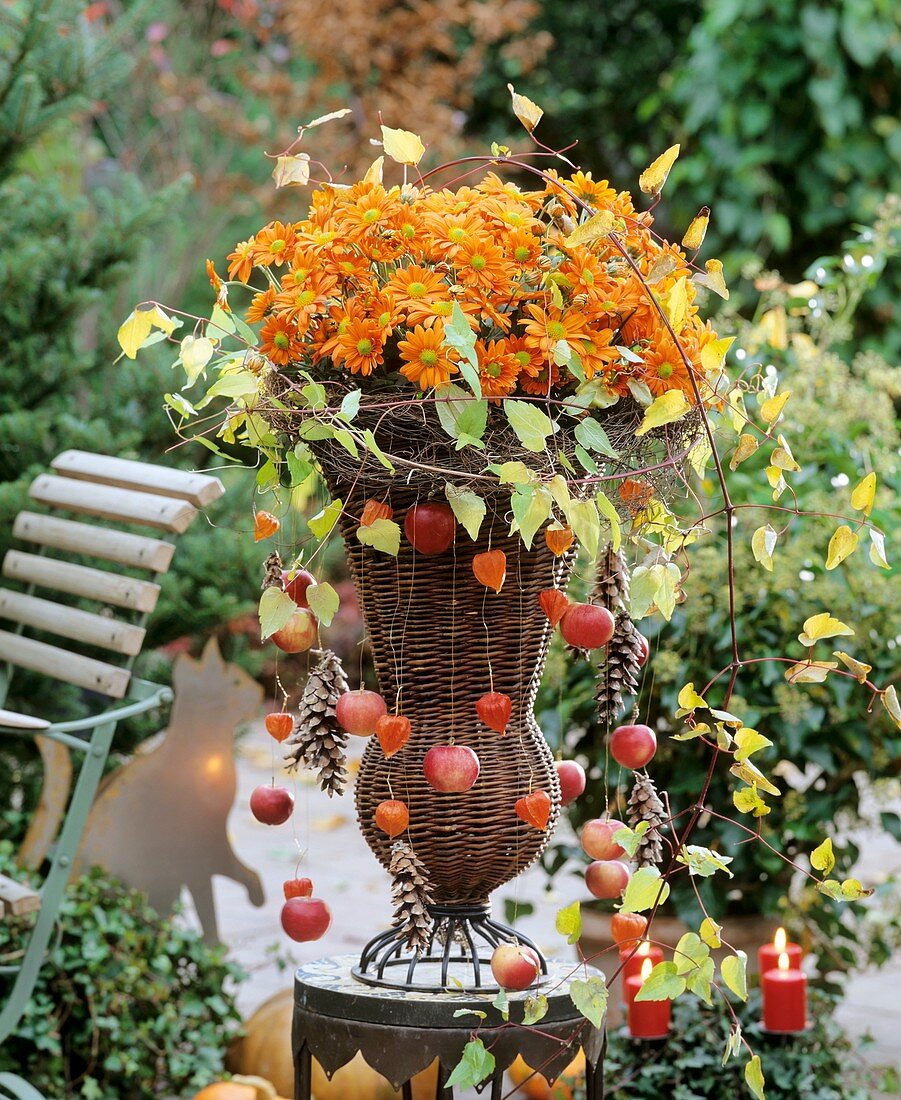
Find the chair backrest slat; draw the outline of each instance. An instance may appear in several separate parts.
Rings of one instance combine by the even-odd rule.
[[[27,669],[115,698],[122,698],[128,689],[131,674],[128,669],[115,666],[16,634],[0,631],[0,661],[11,663],[18,667]]]
[[[219,478],[136,461],[123,459],[76,450],[62,452],[51,464],[54,470],[62,476],[184,500],[199,508],[207,506],[224,494],[224,488]]]
[[[22,593],[0,589],[0,619],[10,620],[23,626],[112,651],[127,656],[135,656],[140,652],[146,632],[144,628],[110,617],[96,614]]]
[[[165,573],[169,567],[175,550],[174,543],[149,537],[23,510],[16,518],[13,528],[13,537],[49,548],[103,559],[127,566],[146,569],[155,573]]]
[[[91,515],[115,521],[160,529],[179,534],[184,532],[197,514],[197,509],[186,501],[151,493],[113,487],[101,484],[44,474],[38,476],[29,488],[29,495],[35,500],[61,510]]]
[[[28,584],[44,587],[107,604],[145,613],[151,612],[156,605],[160,590],[157,584],[50,558],[10,549],[4,560],[2,570],[4,576]]]

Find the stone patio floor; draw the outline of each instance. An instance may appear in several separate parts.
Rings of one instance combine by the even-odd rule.
[[[291,969],[279,969],[271,949],[276,946],[281,957],[297,963],[328,954],[355,952],[390,919],[388,880],[356,829],[352,793],[330,799],[304,775],[282,779],[296,793],[296,809],[292,824],[273,829],[257,823],[247,809],[251,790],[271,777],[273,743],[259,723],[238,742],[239,790],[229,824],[232,842],[238,856],[261,874],[267,899],[263,908],[252,908],[242,888],[230,880],[215,879],[215,892],[221,937],[251,976],[239,993],[240,1008],[247,1016],[271,994],[291,986]],[[852,1036],[870,1035],[873,1043],[861,1045],[865,1059],[875,1064],[901,1066],[901,959],[897,958],[883,968],[861,973],[852,979],[838,1017]],[[558,875],[553,894],[543,894],[546,878],[539,869],[532,869],[494,896],[495,911],[502,913],[503,897],[539,903],[535,911],[517,924],[544,949],[557,955],[569,950],[553,928],[557,909],[585,895],[579,879],[572,875]],[[316,894],[328,901],[334,921],[324,940],[298,945],[283,935],[279,922],[283,880],[294,876],[299,853],[305,853],[299,873],[313,878]],[[867,838],[858,875],[865,881],[876,881],[890,873],[901,874],[901,846],[885,835],[877,834]],[[361,752],[363,741],[353,738],[351,748]]]

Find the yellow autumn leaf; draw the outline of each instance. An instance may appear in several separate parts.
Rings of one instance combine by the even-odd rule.
[[[871,472],[864,477],[851,493],[851,503],[853,508],[863,511],[865,515],[869,516],[874,502],[877,478],[875,472]]]
[[[715,259],[710,259],[705,262],[705,274],[697,273],[692,277],[693,282],[710,290],[725,300],[729,300],[730,294],[724,279],[722,261]]]
[[[587,245],[596,240],[604,238],[612,231],[615,219],[612,211],[604,210],[592,216],[579,226],[565,238],[564,243],[566,247],[571,248]]]
[[[787,390],[762,402],[760,406],[760,413],[765,422],[769,425],[773,425],[779,418],[787,401],[791,395],[792,391]]]
[[[679,690],[677,699],[679,707],[677,712],[677,716],[681,716],[698,708],[704,708],[708,707],[703,697],[696,692],[693,682],[689,682]]]
[[[700,354],[700,359],[702,367],[706,372],[710,373],[719,369],[729,349],[736,337],[723,337],[705,344],[702,348]]]
[[[745,727],[735,732],[734,738],[735,744],[734,756],[735,760],[740,763],[746,760],[755,753],[765,748],[772,746],[773,742],[757,731],[749,727]]]
[[[362,182],[380,184],[383,182],[384,155],[380,155],[372,163],[367,170],[363,178]]]
[[[770,808],[760,796],[756,786],[752,785],[733,792],[733,803],[739,812],[752,813],[759,818],[771,813]]]
[[[671,325],[677,334],[681,332],[687,318],[689,300],[688,296],[688,277],[682,276],[671,288],[664,303],[664,308]]]
[[[711,948],[715,949],[721,947],[721,941],[720,934],[722,931],[722,926],[709,917],[705,917],[700,926],[698,932],[699,938]]]
[[[786,312],[782,306],[777,306],[765,312],[761,318],[757,327],[757,334],[762,341],[777,350],[785,350],[788,345],[787,318]]]
[[[765,775],[749,760],[744,760],[733,764],[730,768],[730,773],[749,785],[754,786],[774,796],[781,796],[779,788],[769,781]]]
[[[188,334],[181,342],[179,356],[186,373],[189,386],[193,383],[201,373],[211,358],[214,352],[214,342],[205,336],[197,337]]]
[[[819,640],[840,636],[854,636],[855,630],[843,622],[835,618],[827,611],[807,618],[803,625],[803,631],[797,638],[802,645],[809,647]]]
[[[305,130],[317,127],[325,123],[342,118],[352,113],[351,108],[342,108],[317,117],[299,128],[301,130]]]
[[[776,531],[768,524],[759,528],[752,535],[751,544],[753,556],[767,571],[772,571],[773,567],[772,553],[775,548],[778,536]]]
[[[639,186],[642,192],[653,195],[659,194],[665,183],[671,169],[680,154],[680,145],[676,144],[667,149],[664,153],[657,157],[647,169],[641,173],[639,180]]]
[[[790,684],[807,683],[821,683],[825,681],[829,672],[838,667],[837,662],[809,662],[805,661],[794,664],[785,672],[785,678]]]
[[[679,265],[678,259],[670,253],[661,253],[653,263],[644,279],[649,284],[653,284],[660,281],[674,272]]]
[[[730,469],[734,471],[743,462],[756,452],[759,446],[759,442],[754,437],[747,433],[743,433],[740,437],[739,441],[729,463]]]
[[[881,693],[881,699],[885,709],[895,723],[898,728],[901,729],[901,705],[898,698],[896,689],[892,684]]]
[[[765,473],[770,485],[773,489],[773,500],[777,501],[785,490],[787,485],[781,470],[775,466],[766,466]]]
[[[773,450],[770,460],[771,466],[781,470],[793,472],[798,472],[801,468],[794,458],[789,445],[787,441],[783,435],[778,435],[778,446]]]
[[[153,327],[152,322],[151,311],[135,309],[118,329],[117,338],[120,346],[127,357],[135,360],[137,351],[150,333]]]
[[[841,662],[846,665],[860,683],[866,682],[868,675],[872,670],[872,666],[863,662],[857,660],[844,651],[834,651],[833,656],[838,657]]]
[[[846,525],[841,525],[833,534],[829,543],[825,566],[826,570],[833,570],[851,554],[857,548],[859,540],[858,535]]]
[[[426,150],[421,139],[417,134],[401,129],[392,129],[381,125],[383,147],[386,154],[398,163],[409,165],[417,165]]]
[[[885,537],[883,532],[871,527],[869,530],[870,541],[869,556],[870,561],[881,568],[890,569],[885,552]]]
[[[642,423],[635,433],[637,437],[643,436],[653,429],[678,420],[688,412],[690,408],[689,402],[682,390],[669,390],[655,399],[645,411]]]
[[[828,836],[811,854],[810,858],[811,866],[816,870],[822,871],[827,875],[832,871],[835,865],[835,859],[832,841]]]
[[[692,220],[682,239],[682,247],[689,251],[697,251],[702,245],[709,224],[710,214],[710,207],[704,206]]]
[[[534,130],[543,115],[543,110],[529,98],[516,92],[513,85],[508,83],[507,87],[511,95],[513,112],[517,118],[529,133]]]
[[[302,153],[295,155],[279,156],[272,174],[276,187],[293,186],[302,186],[308,184],[310,177],[310,159],[308,154]]]

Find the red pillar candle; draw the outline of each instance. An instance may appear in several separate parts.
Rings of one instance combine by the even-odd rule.
[[[645,940],[638,943],[637,949],[633,952],[629,949],[620,951],[620,960],[623,965],[621,972],[625,990],[625,983],[628,978],[639,976],[645,959],[651,958],[652,966],[663,960],[663,951],[658,947]]]
[[[758,970],[761,975],[771,970],[777,969],[779,957],[783,952],[789,956],[790,969],[800,969],[803,956],[802,948],[796,943],[788,941],[785,929],[780,927],[774,935],[773,942],[761,945],[758,950]]]
[[[807,977],[799,968],[792,968],[788,954],[784,951],[779,957],[777,967],[761,974],[763,1001],[763,1022],[765,1029],[772,1032],[791,1033],[803,1031],[807,1025]]]
[[[670,1000],[654,1001],[637,1001],[636,996],[644,982],[651,972],[654,964],[649,956],[643,959],[641,972],[637,975],[629,977],[625,980],[626,999],[628,1007],[628,1027],[631,1038],[654,1039],[665,1038],[669,1033],[671,1014],[671,1004]]]

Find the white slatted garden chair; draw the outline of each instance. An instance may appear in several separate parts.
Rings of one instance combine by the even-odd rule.
[[[110,750],[117,723],[171,701],[172,690],[132,676],[131,667],[144,642],[144,622],[155,607],[160,589],[154,578],[168,570],[174,553],[174,537],[186,530],[200,511],[219,498],[225,490],[217,478],[75,450],[60,454],[52,463],[53,473],[38,475],[28,491],[33,502],[49,510],[25,510],[16,517],[12,533],[26,549],[10,549],[3,562],[2,575],[16,587],[0,582],[0,736],[37,737],[46,765],[55,744],[65,746],[81,763],[67,811],[55,839],[37,836],[43,826],[39,810],[23,847],[50,853],[48,871],[39,890],[0,875],[0,918],[37,913],[19,964],[0,968],[13,984],[0,1014],[0,1045],[7,1039],[25,1012],[53,933],[82,832]],[[94,713],[85,718],[52,723],[41,717],[39,698],[26,714],[3,709],[16,668],[47,676],[49,692],[55,679],[89,691]],[[15,1074],[0,1073],[0,1097],[44,1100],[34,1088]],[[140,578],[70,560],[74,555],[141,572]],[[162,537],[122,530],[121,526],[158,531]],[[43,640],[48,634],[62,640],[58,645]],[[64,602],[56,602],[51,592],[63,594]],[[54,780],[45,768],[45,786]],[[101,660],[96,651],[112,655]]]

